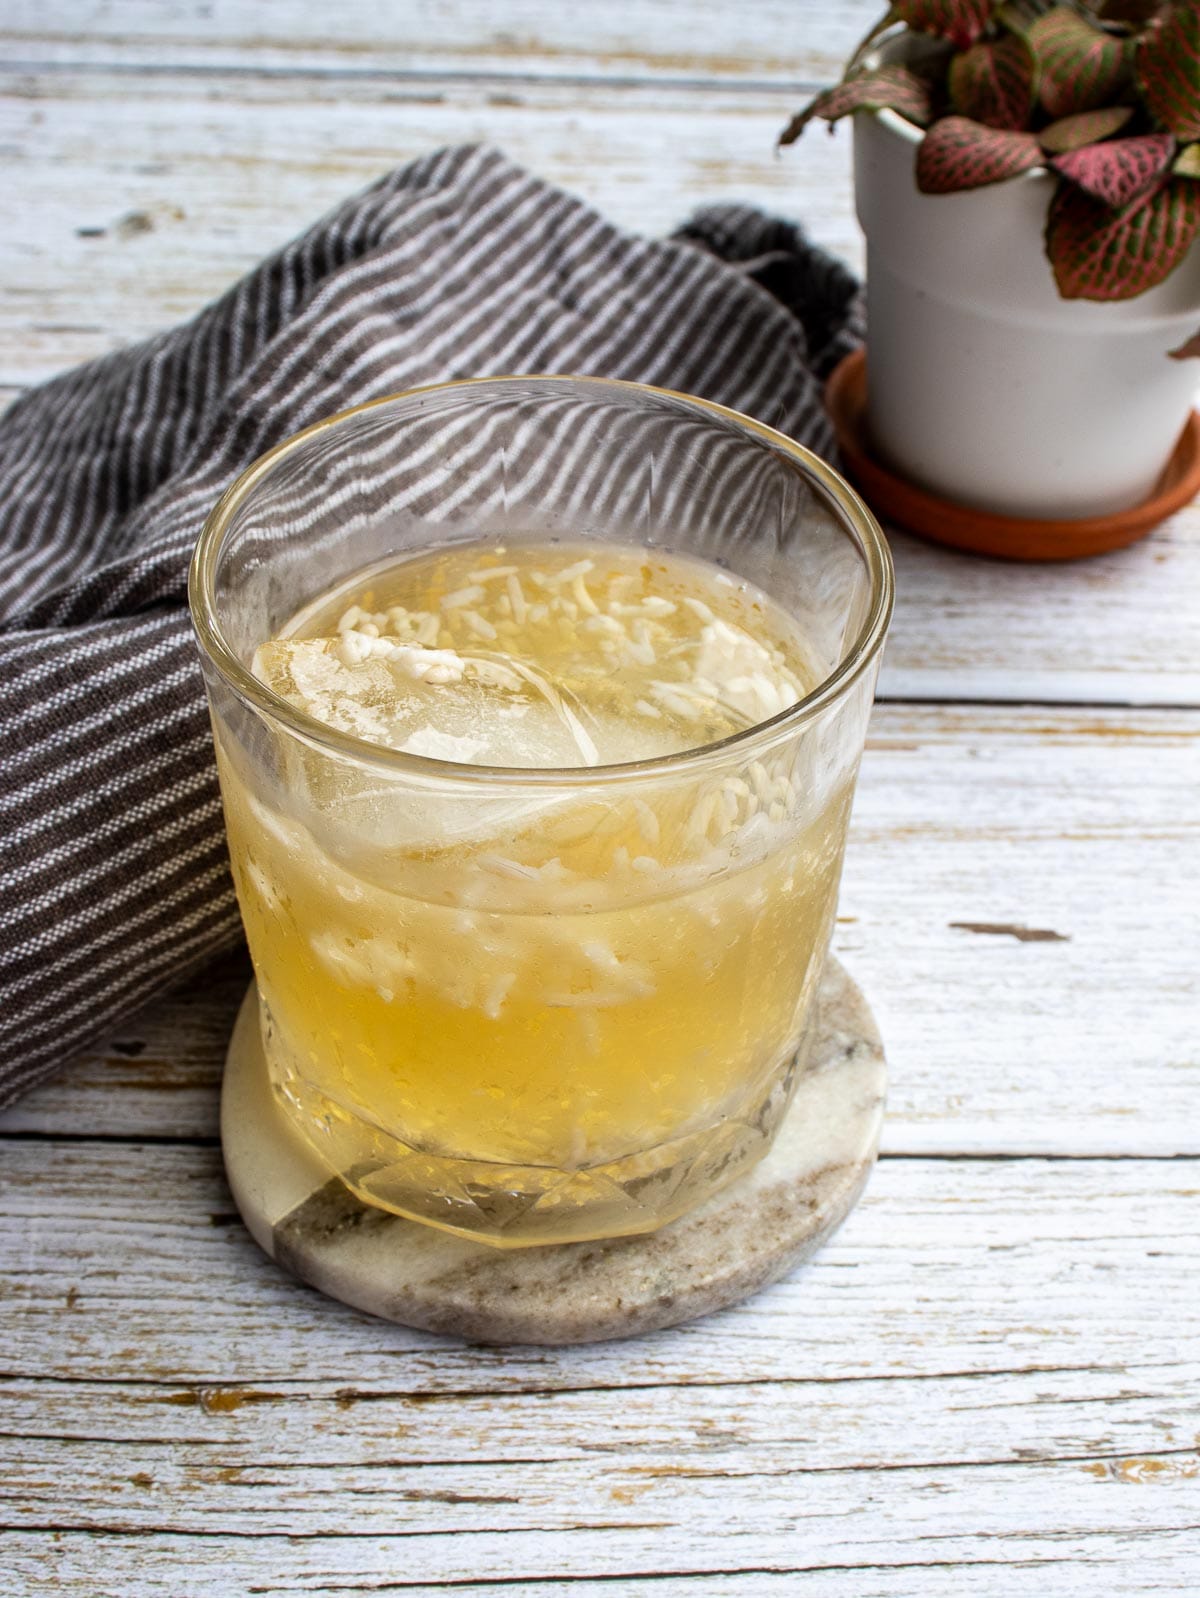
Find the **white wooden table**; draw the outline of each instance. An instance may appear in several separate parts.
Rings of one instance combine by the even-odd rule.
[[[1200,506],[1132,550],[1073,568],[1010,569],[895,539],[900,598],[857,806],[835,947],[872,996],[888,1043],[894,1085],[884,1155],[863,1205],[814,1265],[735,1312],[638,1342],[571,1351],[476,1351],[384,1325],[322,1300],[260,1257],[232,1213],[215,1134],[219,1062],[246,968],[234,959],[151,1011],[0,1120],[0,1496],[0,1591],[6,1594],[501,1593],[587,1597],[794,1594],[820,1598],[1193,1594],[1200,1591],[1200,934]],[[664,233],[700,200],[740,196],[803,217],[817,237],[859,262],[844,134],[774,157],[772,137],[808,87],[828,79],[875,12],[870,0],[624,0],[566,7],[551,0],[341,0],[8,0],[0,16],[0,135],[7,205],[0,255],[0,395],[182,318],[348,191],[440,142],[486,138],[636,229]]]

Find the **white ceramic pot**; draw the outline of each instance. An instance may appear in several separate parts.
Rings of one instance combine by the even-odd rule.
[[[1103,515],[1138,503],[1152,493],[1187,419],[1200,378],[1200,362],[1170,360],[1167,353],[1200,328],[1200,245],[1162,285],[1133,300],[1105,304],[1060,299],[1042,245],[1053,178],[1042,169],[984,189],[938,196],[921,195],[913,171],[921,131],[887,111],[855,115],[856,209],[867,239],[868,347],[868,419],[875,451],[910,480],[960,503],[1017,516],[1050,519]]]

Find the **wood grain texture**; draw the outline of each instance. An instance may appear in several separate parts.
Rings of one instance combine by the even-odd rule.
[[[1200,705],[1200,511],[1193,506],[1132,550],[1055,572],[1000,566],[895,538],[899,599],[881,687],[894,700],[876,712],[855,818],[835,945],[877,1008],[893,1077],[885,1156],[862,1207],[812,1267],[742,1308],[673,1333],[585,1350],[472,1350],[369,1320],[287,1280],[252,1246],[234,1215],[215,1140],[219,1066],[248,967],[235,953],[0,1119],[0,1594],[199,1598],[390,1591],[567,1598],[1072,1598],[1192,1593],[1200,1583],[1200,1245],[1196,931]],[[0,142],[16,224],[0,236],[0,408],[29,383],[179,321],[348,192],[439,143],[488,139],[633,229],[662,235],[703,200],[737,198],[805,218],[817,238],[861,266],[844,133],[774,156],[773,138],[809,86],[827,81],[882,5],[873,0],[770,0],[739,10],[711,0],[652,0],[565,7],[542,0],[404,0],[400,7],[291,0],[9,0],[0,17]]]
[[[736,198],[814,218],[821,239],[849,258],[861,255],[850,201],[848,132],[811,138],[801,152],[774,153],[774,141],[797,97],[787,91],[733,87],[703,92],[675,87],[529,83],[511,92],[461,78],[432,87],[405,79],[68,71],[0,75],[0,141],[21,196],[23,231],[0,240],[0,382],[29,382],[185,318],[330,207],[387,171],[444,144],[485,141],[588,200],[621,226],[653,234],[667,233],[703,201]]]
[[[812,1266],[746,1306],[673,1334],[573,1351],[470,1350],[360,1317],[284,1279],[235,1225],[211,1224],[227,1202],[216,1150],[186,1147],[102,1149],[50,1142],[8,1151],[2,1243],[13,1313],[3,1403],[5,1525],[93,1534],[55,1545],[57,1578],[102,1581],[119,1571],[158,1561],[177,1583],[193,1559],[220,1559],[217,1592],[267,1576],[284,1590],[309,1582],[452,1581],[684,1571],[901,1567],[976,1558],[1001,1538],[1005,1565],[1072,1565],[1097,1580],[1137,1550],[1140,1570],[1178,1575],[1195,1551],[1198,1299],[1192,1287],[1200,1253],[1187,1201],[1200,1178],[1199,1162],[884,1161],[859,1212]]]
[[[885,705],[876,708],[848,848],[835,949],[871,998],[888,1050],[891,1087],[883,1147],[894,1153],[1200,1155],[1200,1054],[1196,1042],[1195,906],[1200,897],[1200,716],[1185,712],[1035,711],[995,708]],[[202,978],[0,1118],[0,1130],[133,1136],[216,1137],[216,1086],[228,1034],[248,973],[236,960]]]
[[[795,96],[777,90],[649,88],[531,83],[503,95],[478,82],[448,81],[434,90],[404,82],[248,74],[139,75],[117,72],[41,73],[0,77],[0,134],[23,224],[0,239],[0,382],[10,390],[184,319],[309,221],[384,170],[444,142],[488,138],[631,228],[661,234],[705,200],[739,198],[808,219],[815,237],[854,261],[861,253],[850,200],[848,136],[812,135],[800,148],[775,157],[770,145]],[[895,535],[899,601],[880,690],[894,697],[1200,704],[1200,510],[1191,507],[1133,549],[1053,572],[979,561]]]
[[[466,1535],[459,1546],[467,1577],[432,1586],[427,1545],[398,1535],[350,1545],[340,1538],[309,1542],[239,1537],[133,1539],[120,1535],[58,1534],[47,1559],[45,1538],[14,1533],[4,1541],[23,1593],[70,1593],[85,1598],[128,1598],[131,1593],[180,1598],[244,1598],[244,1594],[302,1594],[330,1598],[363,1592],[400,1592],[422,1598],[520,1594],[529,1598],[611,1598],[614,1592],[654,1598],[760,1598],[763,1594],[826,1598],[1040,1598],[1071,1598],[1114,1590],[1103,1584],[1116,1581],[1123,1596],[1190,1593],[1195,1550],[1187,1533],[1128,1530],[1123,1526],[1083,1539],[1070,1534],[1044,1539],[1037,1554],[1027,1538],[1016,1539],[1012,1562],[999,1551],[962,1562],[934,1528],[919,1558],[888,1568],[884,1559],[872,1566],[824,1564],[818,1547],[804,1564],[778,1557],[767,1544],[753,1570],[702,1567],[665,1545],[638,1562],[619,1557],[610,1562],[615,1574],[594,1578],[563,1573],[578,1549],[576,1537],[556,1542],[556,1575],[541,1580],[490,1574],[508,1562]],[[979,1484],[996,1502],[1012,1492],[1011,1482],[991,1475]],[[844,1518],[860,1520],[875,1507],[857,1499],[844,1505]],[[935,1475],[927,1484],[930,1495],[951,1490]],[[646,1574],[648,1566],[674,1571],[690,1566],[682,1575]],[[985,1536],[1005,1536],[990,1523]]]
[[[825,82],[837,77],[842,59],[884,9],[880,0],[766,0],[752,8],[732,8],[718,0],[639,0],[635,7],[607,1],[587,6],[565,6],[545,0],[416,0],[385,9],[365,0],[342,0],[335,15],[304,0],[274,0],[262,7],[241,0],[123,0],[119,6],[98,6],[87,0],[58,0],[50,9],[31,0],[8,0],[0,33],[10,59],[32,63],[111,64],[285,70],[340,74],[472,74],[500,77],[722,80]]]
[[[983,700],[1060,704],[1200,705],[1200,504],[1196,502],[1133,547],[1084,562],[1048,567],[998,562],[941,549],[894,531],[890,535],[897,571],[897,606],[880,680],[881,695],[898,699]]]

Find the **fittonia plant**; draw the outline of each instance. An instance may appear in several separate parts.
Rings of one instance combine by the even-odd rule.
[[[994,184],[1044,166],[1057,177],[1047,216],[1044,245],[1062,297],[1107,301],[1133,298],[1162,282],[1184,258],[1200,230],[1200,0],[1004,0],[897,0],[853,56],[840,83],[816,97],[786,128],[780,142],[791,144],[814,117],[835,122],[855,110],[888,108],[925,130],[915,162],[917,185],[926,194],[942,194]],[[909,47],[874,53],[886,34],[907,29]],[[1200,357],[1200,333],[1172,355]]]

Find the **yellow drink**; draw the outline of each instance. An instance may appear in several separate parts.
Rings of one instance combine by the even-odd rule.
[[[287,701],[346,733],[433,761],[531,770],[573,768],[558,781],[522,785],[519,772],[457,783],[454,765],[418,767],[405,785],[388,785],[369,767],[348,776],[296,743],[275,801],[245,777],[233,746],[218,740],[234,874],[266,1014],[271,1077],[299,1128],[343,1179],[368,1201],[502,1246],[636,1232],[659,1226],[746,1169],[767,1146],[786,1104],[834,908],[852,774],[816,801],[796,775],[794,743],[760,755],[632,769],[629,782],[588,788],[587,767],[650,761],[724,740],[792,706],[816,680],[795,624],[762,594],[712,565],[644,550],[549,544],[458,548],[363,574],[312,603],[255,656],[254,672]]]

